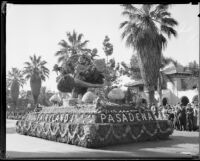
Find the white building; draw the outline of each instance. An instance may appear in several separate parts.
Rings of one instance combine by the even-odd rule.
[[[162,92],[162,101],[165,97],[170,105],[176,104],[181,101],[181,97],[186,96],[187,96],[191,103],[193,98],[196,95],[198,95],[198,91],[197,88],[191,89],[185,89],[184,79],[186,79],[190,77],[193,77],[191,72],[185,69],[183,66],[179,65],[178,64],[176,68],[174,65],[170,64],[170,65],[162,70],[163,73],[167,75],[170,79],[171,80],[166,80],[166,89],[163,89]],[[133,81],[135,82],[126,83],[126,86],[130,88],[135,94],[133,95],[135,95],[133,99],[137,99],[138,97],[147,99],[146,98],[146,96],[144,92],[144,85],[142,81]],[[159,95],[157,91],[155,91],[155,98],[158,102],[159,100]]]

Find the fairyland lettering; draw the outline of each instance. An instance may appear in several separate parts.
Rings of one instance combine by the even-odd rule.
[[[88,116],[88,120],[94,120],[91,122],[102,123],[119,123],[136,122],[152,120],[156,120],[155,119],[153,115],[150,111],[146,111],[144,112],[133,112],[115,113],[106,113],[108,114],[103,113],[94,115],[93,114]],[[60,122],[64,123],[73,122],[77,120],[83,120],[83,123],[87,123],[84,118],[83,115],[70,115],[67,113],[63,114],[42,114],[38,115],[37,119],[38,121],[55,122]]]

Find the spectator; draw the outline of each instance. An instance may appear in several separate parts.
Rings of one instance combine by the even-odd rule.
[[[194,128],[194,122],[193,124],[194,118],[194,112],[192,107],[190,103],[188,103],[186,109],[186,118],[187,126],[187,130],[192,131]]]
[[[156,117],[157,119],[158,117],[158,109],[155,104],[152,104],[151,109],[151,110]]]
[[[164,121],[165,120],[169,119],[168,118],[167,110],[167,106],[163,106],[162,113]]]
[[[163,116],[162,112],[163,106],[161,104],[158,109],[158,119],[163,120],[164,119]]]
[[[169,106],[169,108],[167,112],[168,116],[168,120],[170,120],[173,124],[174,120],[174,116],[175,118],[173,111],[172,112],[172,107]]]
[[[194,130],[197,130],[199,126],[199,113],[198,102],[193,102],[194,118],[193,122],[194,120]]]

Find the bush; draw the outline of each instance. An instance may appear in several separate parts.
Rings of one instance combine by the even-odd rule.
[[[189,103],[189,100],[187,96],[183,96],[182,98],[181,96],[181,103],[184,107],[185,106]]]
[[[167,102],[168,104],[167,98],[163,98],[162,102],[163,106],[166,106]]]

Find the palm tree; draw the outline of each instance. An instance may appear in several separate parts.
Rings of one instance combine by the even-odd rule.
[[[133,5],[129,4],[125,4],[121,6],[125,9],[121,14],[128,17],[128,21],[125,21],[120,24],[120,28],[124,29],[121,35],[122,39],[126,39],[126,45],[129,47],[133,47],[137,52],[139,63],[139,65],[143,81],[144,81],[145,89],[147,96],[148,105],[154,102],[154,96],[155,88],[157,84],[158,77],[161,64],[161,56],[162,50],[166,47],[167,43],[167,37],[166,39],[165,34],[169,39],[172,35],[176,37],[177,33],[173,27],[179,24],[178,22],[172,18],[171,19],[171,14],[167,11],[170,5],[144,5],[139,9]]]
[[[141,72],[140,71],[138,59],[137,55],[133,54],[130,61],[130,72],[133,79],[139,80],[143,79],[141,77]]]
[[[20,70],[16,68],[12,68],[11,71],[8,72],[7,79],[6,78],[7,83],[6,81],[8,87],[10,87],[11,95],[14,105],[14,109],[16,109],[17,105],[18,97],[19,97],[19,93],[20,85],[22,88],[25,83],[25,79],[23,77],[23,72]]]
[[[47,100],[47,95],[50,93],[44,85],[42,88],[41,86],[41,90],[38,101],[41,105],[48,106],[50,105],[50,103],[48,99]]]
[[[34,55],[29,57],[30,58],[30,62],[25,62],[24,73],[27,76],[24,78],[29,79],[30,79],[30,85],[34,101],[35,106],[36,105],[38,101],[38,97],[40,93],[40,89],[41,87],[42,81],[45,81],[49,74],[49,69],[45,67],[46,61],[42,61],[41,58],[41,56],[36,57],[35,53]]]
[[[74,55],[80,54],[86,51],[86,46],[89,41],[87,40],[86,40],[82,42],[83,34],[79,34],[73,30],[73,33],[67,32],[67,40],[69,41],[61,40],[59,43],[59,44],[61,47],[61,49],[55,53],[55,57],[56,56],[60,57],[58,59],[58,63],[62,62],[62,63],[70,57]]]

